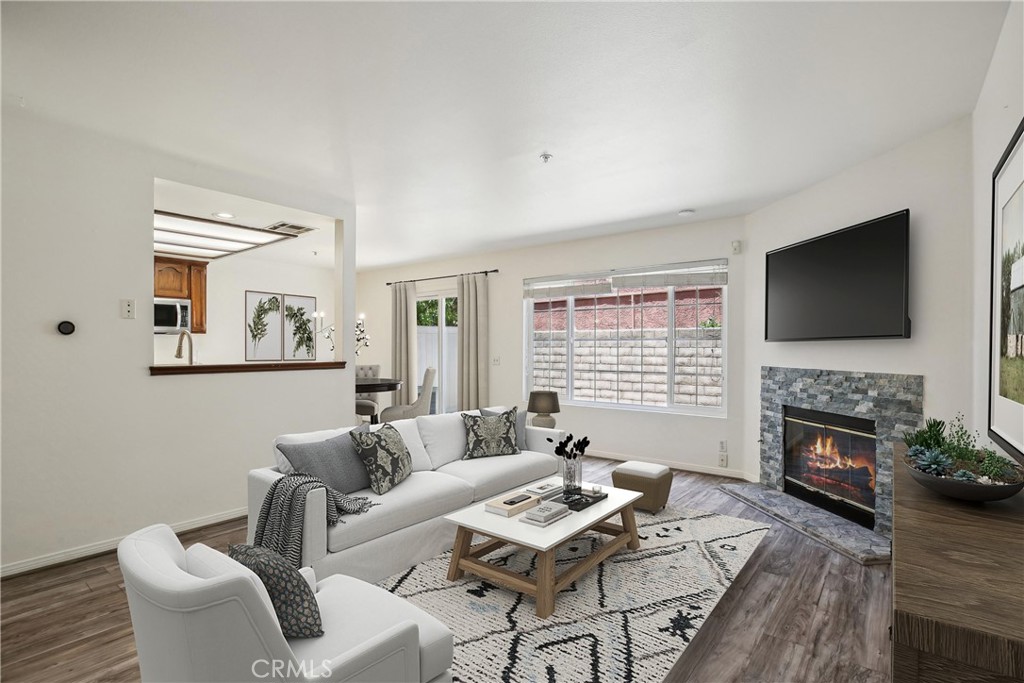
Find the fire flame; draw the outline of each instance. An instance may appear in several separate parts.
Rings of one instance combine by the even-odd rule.
[[[824,438],[819,432],[815,445],[811,448],[815,457],[815,464],[822,469],[836,469],[855,468],[856,466],[848,456],[841,455],[831,435]]]
[[[803,429],[792,451],[787,446],[786,457],[786,468],[796,480],[811,488],[832,493],[848,500],[873,506],[873,493],[875,489],[875,459],[870,447],[870,440],[856,435],[849,438],[841,435],[835,438],[827,427],[809,432]],[[850,450],[849,455],[844,455],[841,450]],[[858,440],[866,442],[859,445]]]

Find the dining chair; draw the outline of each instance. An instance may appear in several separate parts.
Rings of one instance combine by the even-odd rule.
[[[371,424],[376,424],[378,420],[379,406],[377,402],[378,397],[378,393],[356,393],[356,412],[359,417],[365,416],[369,417]],[[376,365],[356,365],[356,378],[380,378],[380,364]]]
[[[419,396],[412,404],[392,406],[384,409],[380,415],[380,422],[388,422],[429,414],[432,391],[436,375],[436,369],[431,367],[426,369],[423,379],[421,390]]]

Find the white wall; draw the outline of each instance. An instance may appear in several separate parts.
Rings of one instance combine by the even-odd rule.
[[[147,374],[153,357],[152,312],[140,305],[136,321],[119,319],[119,298],[152,298],[151,234],[154,176],[337,217],[345,221],[344,235],[336,238],[339,261],[335,318],[354,318],[354,210],[345,201],[274,181],[209,167],[39,119],[18,108],[3,109],[3,248],[2,553],[5,573],[112,547],[112,541],[135,529],[158,521],[186,526],[243,513],[247,470],[271,463],[270,442],[279,433],[350,424],[355,420],[353,370],[158,377]],[[62,318],[74,321],[79,329],[72,337],[59,336],[54,327]]]
[[[988,372],[990,311],[992,174],[1011,137],[1024,116],[1024,4],[1015,1],[1010,7],[972,118],[973,156],[973,305],[973,408],[975,428],[984,435],[987,431],[989,386]]]
[[[739,477],[743,467],[735,447],[727,470],[718,469],[718,441],[728,440],[732,443],[741,436],[741,395],[744,358],[742,348],[745,327],[744,294],[744,255],[731,255],[730,241],[743,238],[743,220],[718,221],[469,256],[426,264],[359,272],[357,279],[357,309],[366,314],[373,345],[360,355],[358,363],[381,364],[384,375],[390,371],[390,291],[385,282],[499,268],[500,272],[490,276],[490,354],[501,358],[501,364],[490,368],[491,403],[525,407],[523,372],[524,325],[521,287],[524,278],[724,257],[730,258],[730,282],[727,297],[728,349],[727,418],[700,417],[676,414],[571,406],[564,406],[556,417],[560,428],[591,437],[593,453],[629,458],[634,456],[700,471],[721,472]],[[454,279],[421,283],[421,293],[453,288]]]
[[[316,310],[327,312],[326,321],[332,321],[334,308],[333,269],[300,265],[271,259],[259,255],[259,249],[210,261],[207,267],[207,333],[193,335],[198,362],[205,364],[245,362],[245,322],[244,299],[246,290],[274,292],[316,297]],[[159,364],[188,362],[173,358],[178,335],[154,335],[154,363]],[[317,335],[317,360],[333,360],[330,344],[322,336]]]
[[[925,375],[925,414],[946,418],[971,410],[971,365],[972,201],[970,167],[971,152],[970,119],[964,119],[917,139],[747,216],[748,252],[746,280],[747,319],[743,446],[749,476],[758,474],[760,367],[764,365]],[[767,251],[906,208],[911,209],[910,304],[913,337],[908,340],[877,340],[770,343],[764,341],[764,264]]]

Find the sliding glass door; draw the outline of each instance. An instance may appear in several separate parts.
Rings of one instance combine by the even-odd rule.
[[[430,408],[430,413],[453,412],[457,409],[458,389],[458,364],[457,360],[458,322],[457,297],[439,295],[417,300],[417,326],[419,377],[420,383],[426,367],[436,367],[437,377],[432,393]]]

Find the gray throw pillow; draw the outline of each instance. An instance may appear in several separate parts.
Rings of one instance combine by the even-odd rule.
[[[526,421],[528,416],[527,411],[517,412],[515,423],[516,439],[516,446],[521,450],[527,450],[526,435]],[[480,409],[480,415],[490,417],[500,415],[502,411],[485,409]]]
[[[350,432],[319,442],[284,444],[278,444],[278,448],[288,460],[296,472],[317,477],[330,487],[342,493],[349,494],[369,487],[370,483],[366,468],[354,448]],[[364,424],[351,431],[368,433],[369,427]]]
[[[306,638],[323,636],[322,621],[317,601],[309,585],[297,569],[293,567],[279,554],[269,549],[247,545],[230,545],[228,555],[254,572],[263,583],[270,597],[284,636]]]
[[[462,414],[467,434],[467,448],[463,460],[496,456],[517,454],[521,451],[516,444],[516,420],[517,408],[514,407],[507,411],[491,417]]]
[[[379,495],[383,495],[403,481],[412,473],[412,460],[411,455],[399,431],[390,424],[386,424],[374,433],[351,432],[351,439],[357,453],[364,465],[369,478],[370,489]]]

